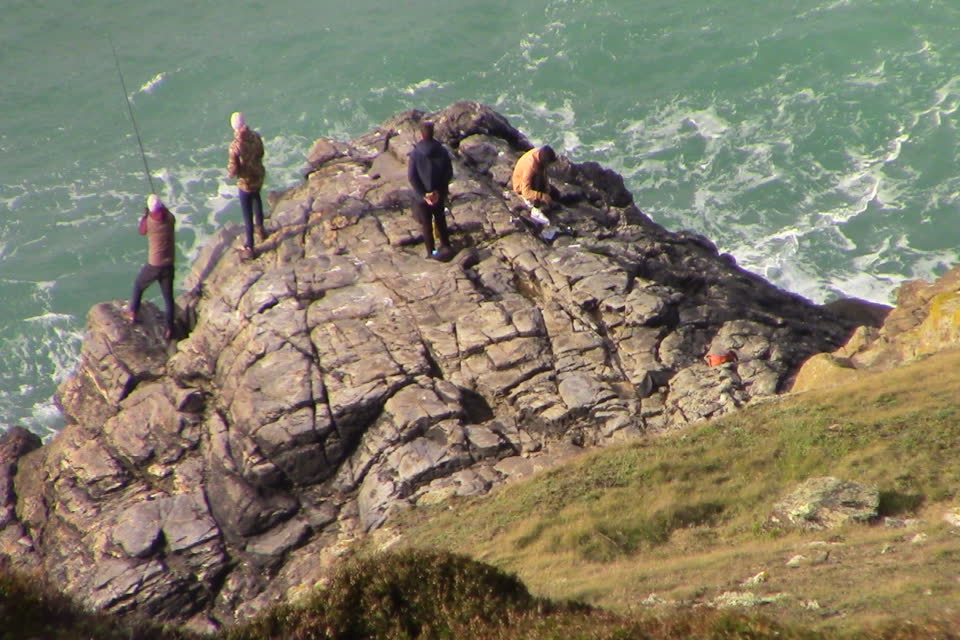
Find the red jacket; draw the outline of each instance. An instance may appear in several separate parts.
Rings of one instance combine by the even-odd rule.
[[[168,266],[174,264],[175,254],[175,217],[165,206],[158,211],[145,212],[139,223],[139,234],[148,236],[148,244],[149,248],[148,263],[153,266]]]

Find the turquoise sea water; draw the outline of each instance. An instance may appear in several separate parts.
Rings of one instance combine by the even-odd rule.
[[[352,0],[156,2],[5,0],[0,28],[0,334],[0,427],[19,423],[46,435],[61,424],[51,394],[76,363],[87,310],[99,300],[126,299],[146,249],[135,228],[148,188],[110,47],[114,42],[158,191],[179,217],[180,264],[184,266],[218,227],[241,220],[232,185],[224,177],[230,112],[241,109],[266,140],[269,191],[295,184],[306,153],[315,137],[352,138],[404,109],[436,110],[463,98],[491,104],[537,143],[549,143],[576,161],[595,160],[622,173],[641,208],[667,228],[703,232],[748,268],[819,303],[846,294],[886,302],[903,279],[934,277],[957,262],[960,179],[956,175],[960,89],[960,4],[903,0],[808,0],[713,2],[702,0]]]

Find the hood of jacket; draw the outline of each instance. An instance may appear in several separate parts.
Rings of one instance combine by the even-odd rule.
[[[421,194],[433,191],[447,192],[448,184],[452,178],[452,169],[450,157],[445,147],[439,141],[435,140],[422,140],[416,144],[411,155],[411,166],[410,177],[416,191]]]

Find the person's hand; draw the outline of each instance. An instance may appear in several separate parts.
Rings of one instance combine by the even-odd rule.
[[[440,201],[439,192],[433,191],[428,193],[424,195],[424,200],[428,205],[433,206],[437,205]]]

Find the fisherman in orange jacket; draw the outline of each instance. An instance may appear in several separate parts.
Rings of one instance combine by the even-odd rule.
[[[517,161],[512,176],[513,190],[528,201],[534,206],[547,208],[553,204],[554,200],[547,175],[547,168],[557,160],[557,156],[554,150],[549,146],[543,146],[528,151]]]

